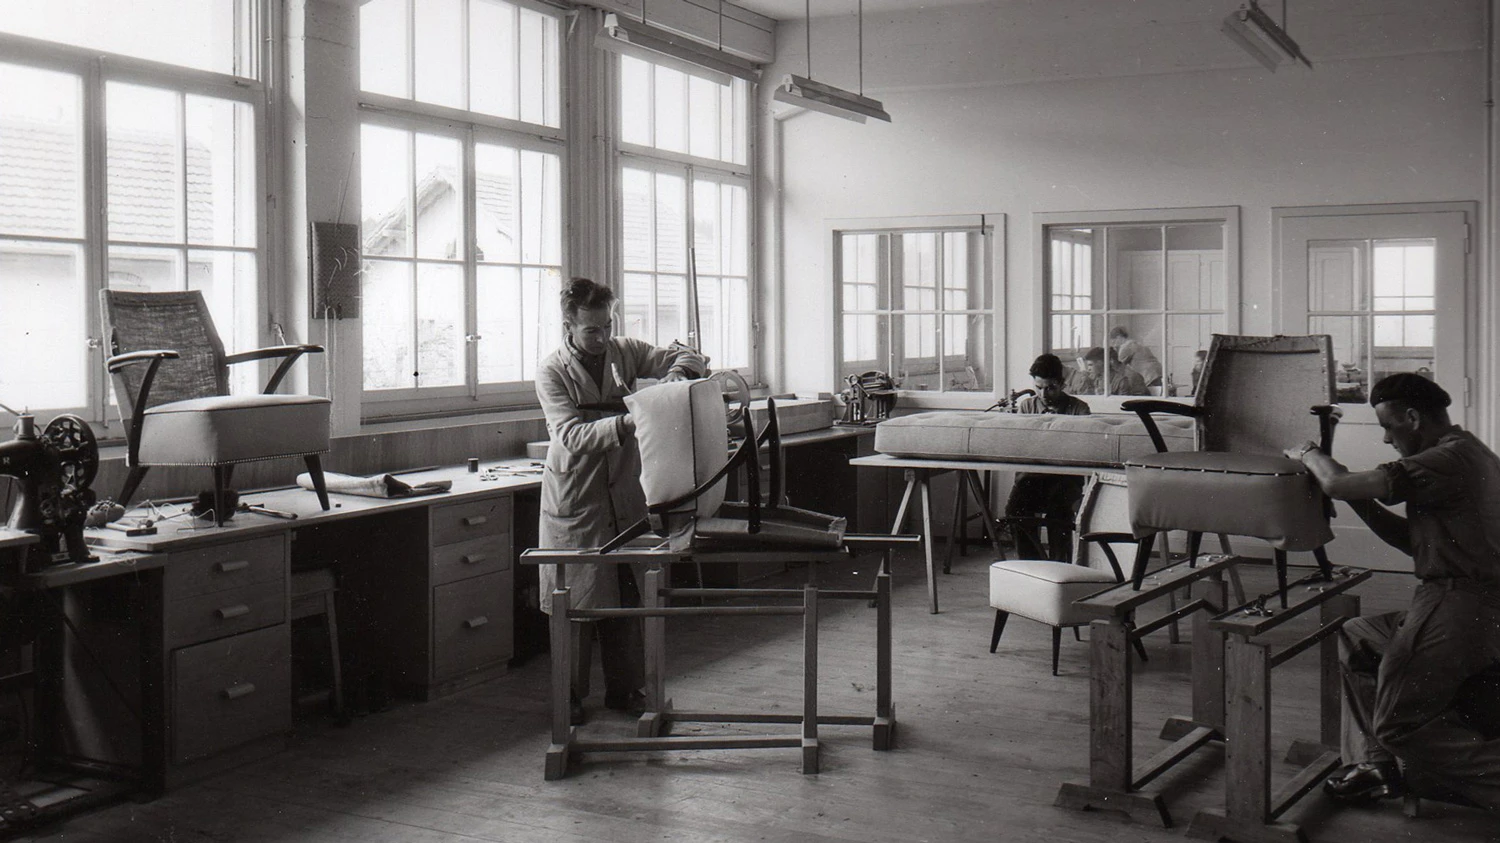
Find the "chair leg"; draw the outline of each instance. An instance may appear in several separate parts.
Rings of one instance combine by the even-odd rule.
[[[214,465],[212,469],[214,481],[213,498],[213,515],[216,526],[222,526],[227,519],[226,507],[227,503],[227,466],[221,465]]]
[[[1131,575],[1132,586],[1133,590],[1139,591],[1143,583],[1149,558],[1155,539],[1155,534],[1149,533],[1137,543],[1136,556]]]
[[[128,508],[131,499],[149,470],[150,466],[138,465],[131,467],[116,502],[122,506]]]
[[[1202,536],[1202,532],[1188,532],[1188,551],[1189,567],[1195,567],[1201,548]]]
[[[336,615],[336,592],[330,592],[325,595],[325,626],[328,635],[330,656],[332,685],[331,696],[333,715],[340,724],[348,723],[348,716],[344,700],[339,639]]]
[[[1132,613],[1124,623],[1131,645],[1143,663],[1149,661],[1148,657],[1141,639],[1133,634],[1135,629],[1134,618],[1134,614]]]
[[[1062,631],[1062,627],[1052,627],[1052,675],[1057,677],[1058,671],[1059,657]]]
[[[321,507],[325,512],[331,508],[325,484],[323,472],[319,456],[315,454],[308,454],[304,458],[311,479]]]
[[[1080,642],[1082,641],[1080,627],[1076,626],[1072,628],[1075,635],[1075,641]]]
[[[1288,589],[1287,576],[1288,560],[1287,551],[1276,549],[1274,553],[1274,560],[1281,607],[1287,609],[1288,601]]]
[[[990,652],[995,653],[1009,614],[997,609],[992,633],[992,637],[990,647]]]
[[[1322,577],[1326,580],[1332,581],[1333,575],[1333,569],[1326,550],[1326,546],[1315,548],[1313,553],[1319,567]]]

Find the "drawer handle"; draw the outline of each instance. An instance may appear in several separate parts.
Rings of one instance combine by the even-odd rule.
[[[464,621],[464,627],[471,629],[476,629],[485,625],[489,622],[487,616],[478,616]]]
[[[220,620],[227,620],[243,616],[248,614],[250,610],[248,606],[244,604],[237,605],[221,608],[215,611]]]
[[[478,564],[486,561],[490,558],[489,554],[474,554],[470,555],[464,555],[461,561],[465,564]]]
[[[224,689],[221,693],[224,698],[228,700],[236,700],[245,697],[257,690],[253,683],[246,682],[242,682]]]
[[[236,561],[228,561],[218,563],[217,568],[220,573],[230,573],[246,569],[251,564],[246,560],[238,560]]]
[[[485,524],[488,520],[487,516],[479,515],[467,516],[462,519],[462,523],[466,526],[479,526]]]

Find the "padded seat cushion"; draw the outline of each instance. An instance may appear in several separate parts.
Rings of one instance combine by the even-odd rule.
[[[884,454],[908,457],[1031,462],[1094,466],[1119,466],[1128,459],[1156,452],[1143,424],[1137,416],[1024,414],[963,411],[917,413],[884,421],[876,428],[875,449]],[[1191,450],[1194,446],[1193,420],[1166,416],[1156,419],[1170,451]]]
[[[1253,537],[1265,540],[1277,549],[1296,552],[1311,551],[1328,543],[1333,537],[1324,507],[1324,498],[1314,479],[1299,462],[1279,456],[1213,452],[1155,454],[1126,462],[1132,529],[1137,538],[1163,530],[1181,530]]]
[[[325,453],[329,450],[331,401],[325,397],[309,395],[245,395],[203,397],[158,405],[145,411],[139,448],[139,463],[145,465],[220,465],[284,457]]]
[[[716,381],[694,380],[661,383],[626,396],[624,400],[636,424],[636,438],[641,454],[641,483],[648,505],[660,505],[687,495],[718,472],[729,460],[727,420],[722,388]],[[700,496],[686,501],[672,511],[703,517],[714,516],[725,498],[726,480],[722,478]]]
[[[990,606],[996,609],[1055,626],[1068,626],[1086,623],[1093,617],[1074,608],[1073,602],[1115,585],[1116,581],[1112,573],[1084,566],[1050,561],[1008,560],[993,563],[990,567]]]

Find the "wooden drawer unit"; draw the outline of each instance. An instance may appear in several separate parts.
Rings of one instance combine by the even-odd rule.
[[[287,583],[284,579],[253,584],[176,601],[168,606],[167,647],[171,649],[283,623],[287,612]]]
[[[436,587],[433,591],[433,647],[432,662],[433,680],[441,682],[473,669],[507,660],[512,652],[512,617],[511,572],[507,570]]]
[[[510,495],[501,495],[480,500],[433,506],[430,510],[430,544],[435,547],[510,532],[512,502]]]
[[[432,581],[434,585],[440,585],[485,574],[510,569],[513,553],[511,534],[507,532],[501,535],[487,536],[432,548]]]
[[[253,584],[285,579],[285,538],[278,535],[241,541],[194,550],[172,553],[165,568],[165,595],[168,602]]]
[[[171,705],[172,709],[171,752],[173,761],[180,764],[199,759],[253,740],[291,730],[289,647],[289,627],[280,625],[177,650],[172,655]]]

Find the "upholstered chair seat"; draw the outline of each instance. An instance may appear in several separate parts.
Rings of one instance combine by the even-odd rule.
[[[146,409],[139,447],[140,461],[152,465],[220,465],[316,453],[328,448],[331,401],[319,395],[269,395],[211,396],[162,404]]]

